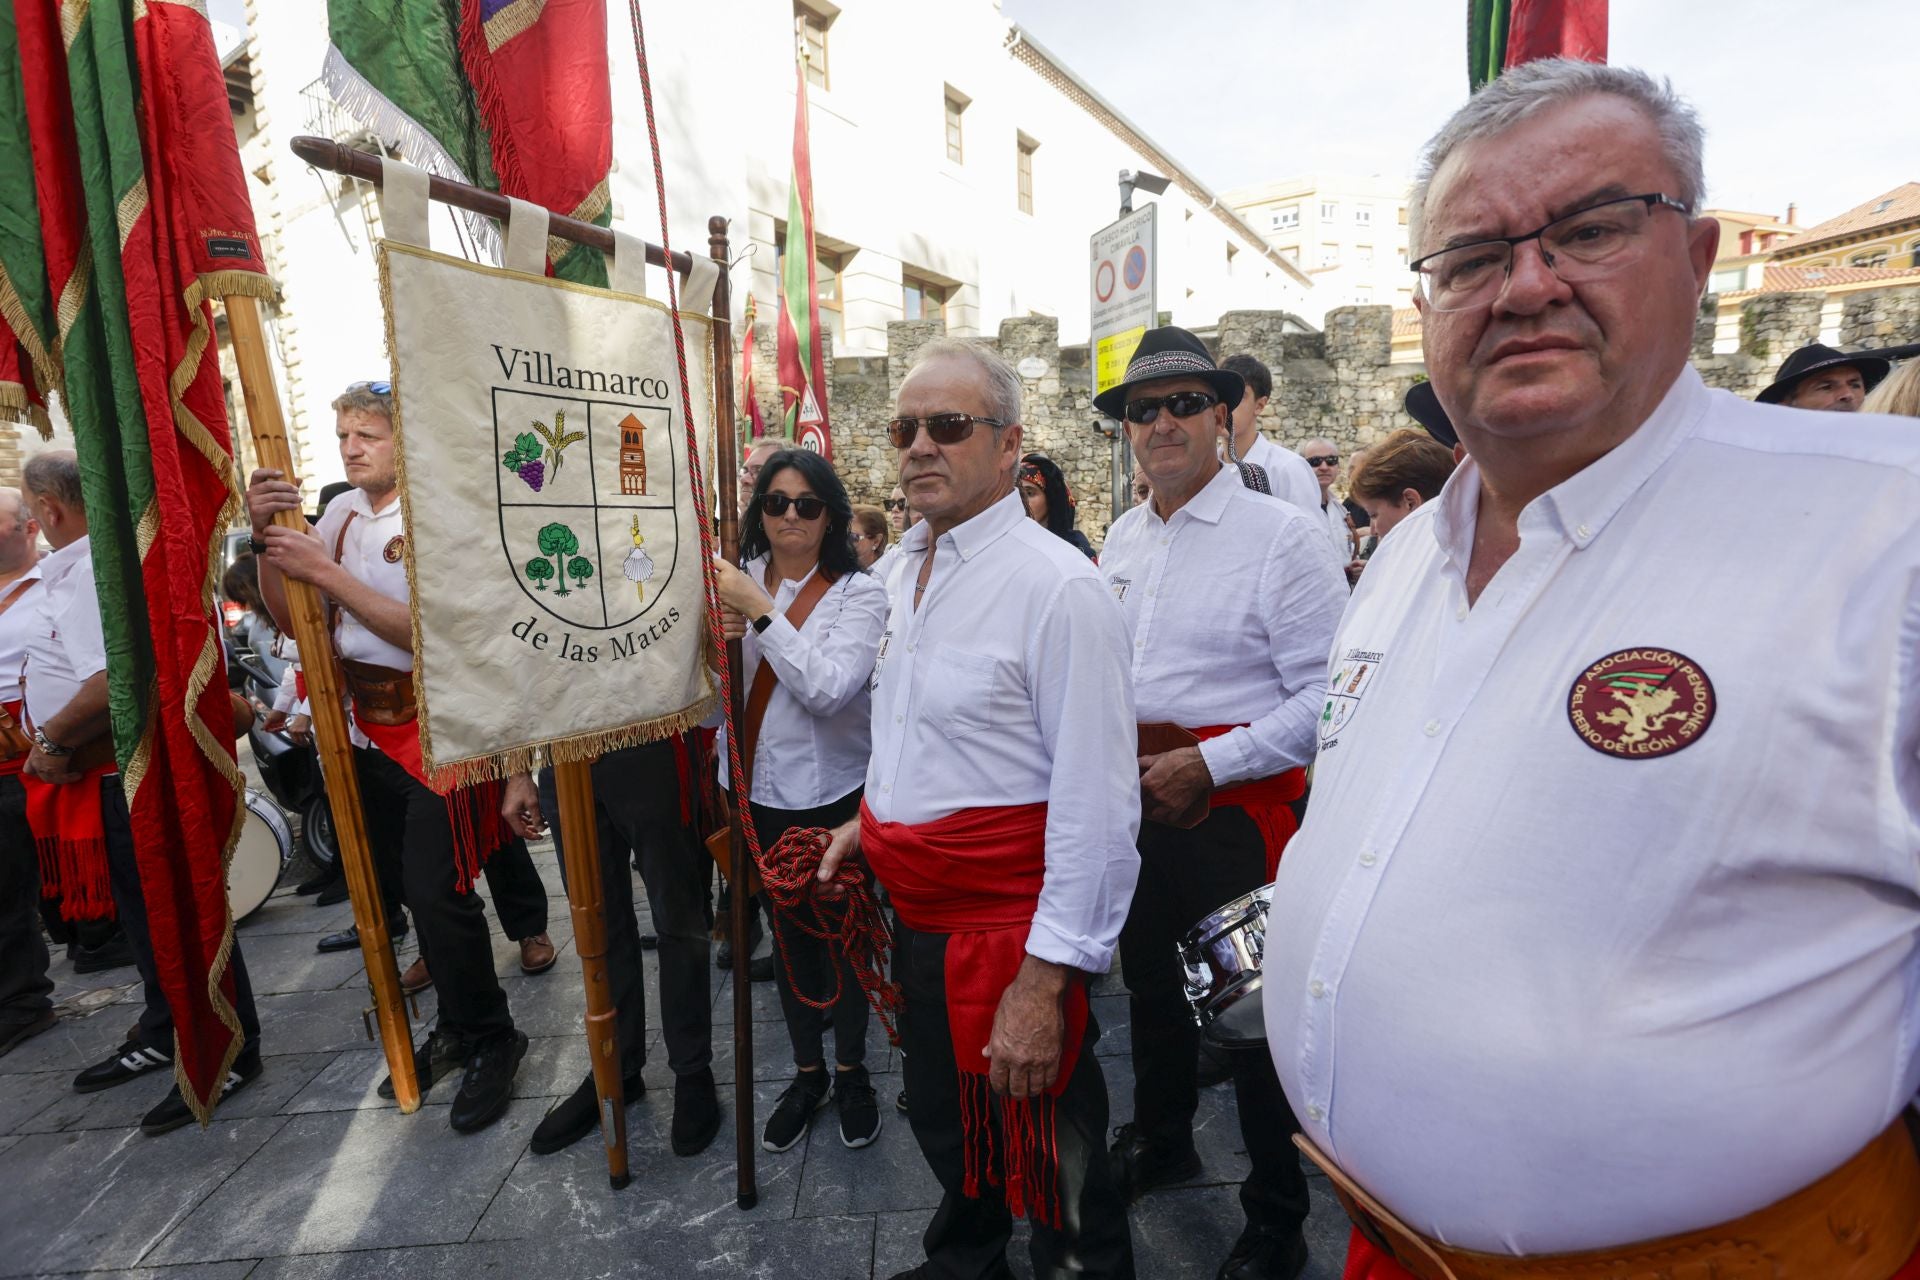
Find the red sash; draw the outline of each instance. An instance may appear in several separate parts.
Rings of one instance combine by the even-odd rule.
[[[982,1181],[1002,1187],[1008,1210],[1058,1227],[1061,1218],[1057,1147],[1054,1133],[1056,1101],[1074,1070],[1089,1015],[1084,983],[1071,982],[1064,1001],[1065,1029],[1060,1070],[1054,1085],[1034,1099],[1001,1098],[992,1093],[985,1054],[999,1002],[1020,969],[1044,877],[1046,803],[962,810],[935,822],[916,825],[879,822],[863,802],[861,810],[861,847],[902,920],[915,931],[950,935],[944,965],[948,1022],[959,1078],[963,1136],[964,1194],[978,1199]]]
[[[1305,795],[1306,773],[1305,768],[1292,768],[1266,778],[1252,780],[1216,790],[1211,796],[1210,808],[1237,807],[1243,808],[1259,829],[1266,846],[1266,882],[1274,880],[1284,848],[1298,829],[1298,823],[1290,804]],[[1220,725],[1192,729],[1192,733],[1202,741],[1222,736],[1243,725]]]
[[[487,780],[458,787],[436,786],[426,773],[418,732],[418,719],[399,725],[378,725],[355,718],[355,725],[384,754],[391,758],[419,783],[443,797],[453,833],[456,893],[468,893],[490,856],[512,836],[499,813],[505,784],[497,780]]]
[[[7,701],[1,704],[14,725],[20,728],[24,734],[24,701]],[[21,755],[11,759],[0,759],[0,776],[12,776],[21,774],[28,755]]]
[[[1372,1244],[1356,1227],[1350,1230],[1350,1238],[1342,1280],[1417,1280],[1414,1276],[1383,1250]],[[1920,1280],[1920,1248],[1913,1255],[1889,1280]]]
[[[110,920],[116,917],[108,868],[100,779],[118,770],[111,759],[84,773],[77,783],[53,784],[22,773],[28,824],[34,834],[41,875],[41,896],[59,902],[61,918],[70,923]]]

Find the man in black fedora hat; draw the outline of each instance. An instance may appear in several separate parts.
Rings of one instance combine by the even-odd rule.
[[[1777,372],[1774,382],[1757,395],[1758,402],[1806,409],[1857,412],[1866,396],[1889,372],[1889,360],[1869,353],[1847,353],[1815,342],[1792,352]]]
[[[1185,330],[1166,326],[1146,333],[1120,385],[1095,399],[1100,411],[1123,419],[1140,469],[1151,480],[1151,500],[1121,515],[1108,534],[1100,566],[1129,629],[1141,772],[1140,879],[1120,935],[1121,970],[1129,995],[1135,1114],[1118,1132],[1110,1153],[1113,1178],[1129,1198],[1194,1177],[1201,1167],[1194,1143],[1198,1031],[1186,999],[1176,944],[1202,918],[1268,882],[1295,825],[1291,804],[1302,797],[1326,694],[1327,656],[1347,593],[1319,515],[1245,486],[1215,447],[1244,391],[1240,373],[1216,367],[1204,344]],[[1308,1187],[1290,1139],[1297,1127],[1263,1044],[1229,1052],[1240,1126],[1252,1168],[1240,1191],[1247,1225],[1216,1274],[1226,1280],[1290,1280],[1305,1266]]]

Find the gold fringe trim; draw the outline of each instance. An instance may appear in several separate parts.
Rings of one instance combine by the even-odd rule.
[[[271,303],[278,303],[280,295],[277,284],[267,275],[249,270],[227,269],[202,273],[190,283],[184,295],[184,302],[189,310],[197,310],[202,302],[231,295],[249,296]]]
[[[541,16],[547,0],[514,0],[484,23],[482,28],[490,54],[496,52],[501,46],[529,29]]]
[[[116,219],[118,227],[118,246],[123,255],[128,240],[146,206],[148,199],[148,188],[144,172],[123,196],[116,208]]]
[[[60,366],[26,311],[25,305],[4,266],[0,263],[0,317],[27,353],[42,394],[61,390],[64,386]],[[51,439],[51,426],[49,422],[42,430],[43,437]]]
[[[696,703],[681,711],[643,722],[515,748],[505,752],[448,763],[437,767],[428,762],[427,771],[434,790],[442,793],[474,783],[503,780],[515,774],[531,772],[543,763],[589,762],[611,752],[682,733],[701,725],[717,707],[719,695],[710,688]],[[426,749],[426,734],[422,729],[423,757]]]
[[[91,277],[93,270],[90,231],[82,237],[73,270],[61,292],[56,308],[57,335],[55,359],[64,359],[60,353],[81,311],[85,298],[91,287]]]
[[[68,0],[60,6],[60,14],[64,49],[69,55],[89,14],[91,0]]]
[[[580,221],[593,223],[610,205],[610,190],[608,178],[604,176],[568,216]],[[575,248],[584,248],[576,242],[549,235],[546,253],[551,262],[557,263]]]

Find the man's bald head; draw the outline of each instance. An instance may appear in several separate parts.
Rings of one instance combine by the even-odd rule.
[[[0,487],[0,577],[10,577],[23,571],[37,561],[40,528],[22,491],[12,487]]]

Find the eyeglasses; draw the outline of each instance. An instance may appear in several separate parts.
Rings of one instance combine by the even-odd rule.
[[[377,395],[391,395],[391,382],[386,380],[373,380],[371,381],[362,381],[351,384],[347,390],[350,392],[364,390],[369,391]]]
[[[1128,401],[1123,409],[1126,419],[1138,426],[1154,422],[1163,406],[1176,417],[1184,418],[1193,416],[1218,403],[1220,398],[1209,392],[1193,391],[1180,391],[1164,397],[1144,397]]]
[[[764,515],[776,518],[784,516],[791,505],[801,519],[810,521],[818,518],[826,511],[826,502],[813,494],[794,497],[779,493],[765,493],[757,500]]]
[[[935,445],[951,445],[961,443],[970,437],[976,424],[983,424],[995,428],[1001,428],[1010,424],[1000,420],[958,412],[931,415],[924,418],[899,417],[888,423],[888,435],[893,446],[899,450],[911,447],[920,429],[924,427]]]
[[[884,509],[890,512],[899,511],[904,511],[907,506],[906,499],[902,498],[897,499],[891,498],[884,499]]]
[[[1409,265],[1418,275],[1422,297],[1436,312],[1460,311],[1487,304],[1498,297],[1512,271],[1515,252],[1520,245],[1537,239],[1545,265],[1562,283],[1577,284],[1599,279],[1635,262],[1644,231],[1654,211],[1665,206],[1690,219],[1691,209],[1665,194],[1651,193],[1615,199],[1563,216],[1528,234],[1510,237],[1497,237],[1451,247],[1423,257]]]
[[[1313,467],[1327,466],[1337,466],[1339,462],[1338,455],[1327,455],[1325,456],[1308,456],[1305,460]]]
[[[851,535],[851,541],[864,543],[878,540],[878,535],[856,530]]]

